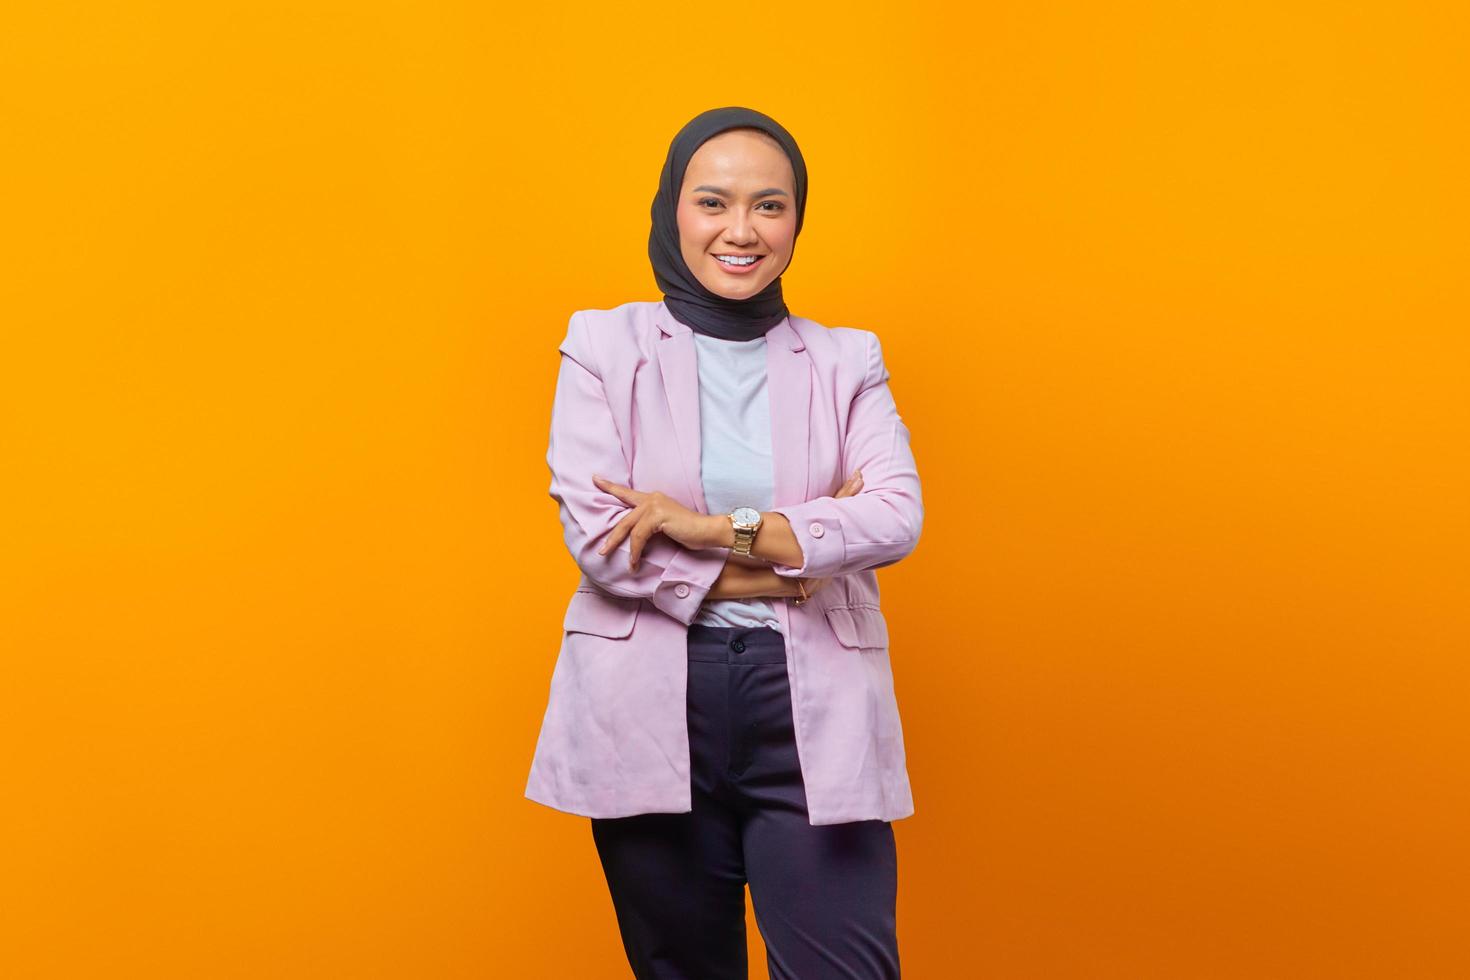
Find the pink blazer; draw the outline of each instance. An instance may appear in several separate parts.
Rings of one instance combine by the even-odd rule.
[[[589,818],[692,810],[686,706],[687,628],[725,563],[727,548],[688,550],[661,533],[649,539],[637,572],[628,571],[629,541],[603,557],[597,547],[629,507],[593,484],[594,473],[639,490],[660,490],[700,513],[708,512],[701,484],[698,382],[693,331],[670,316],[663,302],[631,302],[609,310],[585,310],[572,314],[561,352],[547,458],[566,546],[583,574],[565,612],[563,635],[525,791],[527,799]],[[802,567],[771,566],[783,576],[833,577],[811,600],[797,607],[789,600],[774,603],[784,629],[797,746],[812,825],[907,817],[914,812],[876,573],[914,550],[923,522],[921,490],[907,430],[897,411],[876,334],[790,316],[766,333],[774,469],[773,510],[787,516],[805,554]],[[840,499],[831,496],[858,467],[865,477],[861,493]]]

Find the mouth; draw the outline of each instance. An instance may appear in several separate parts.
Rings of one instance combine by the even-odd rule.
[[[741,255],[737,253],[714,254],[715,260],[726,273],[737,276],[749,275],[764,262],[766,255]]]

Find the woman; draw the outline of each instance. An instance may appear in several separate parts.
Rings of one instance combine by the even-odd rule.
[[[670,147],[653,204],[649,252],[663,300],[574,313],[564,338],[547,457],[566,543],[584,576],[570,604],[525,796],[589,818],[630,964],[638,978],[746,978],[745,887],[748,882],[772,978],[898,978],[895,845],[891,822],[914,813],[875,572],[905,557],[916,546],[924,511],[907,429],[896,412],[876,335],[866,330],[825,326],[788,313],[780,289],[806,209],[807,173],[797,143],[773,118],[747,108],[726,107],[703,112],[680,130]]]

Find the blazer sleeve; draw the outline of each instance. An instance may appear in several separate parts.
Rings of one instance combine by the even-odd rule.
[[[883,362],[880,342],[875,333],[867,330],[867,370],[862,386],[851,401],[843,454],[843,481],[857,468],[863,472],[863,488],[857,495],[841,498],[824,496],[799,504],[771,508],[787,517],[803,551],[804,564],[794,567],[772,562],[772,568],[779,576],[822,578],[887,567],[908,555],[917,546],[924,515],[920,482],[910,444],[909,430],[902,421],[887,381],[890,376]]]
[[[551,475],[549,494],[557,503],[566,547],[584,575],[603,590],[615,596],[643,598],[684,625],[689,625],[729,557],[726,548],[688,549],[662,533],[651,535],[642,552],[637,571],[629,571],[630,541],[627,537],[608,555],[597,554],[603,539],[631,508],[622,500],[597,488],[592,479],[593,473],[626,486],[632,486],[630,469],[597,366],[586,319],[581,311],[572,315],[566,337],[558,348],[561,356],[551,421],[547,460]]]

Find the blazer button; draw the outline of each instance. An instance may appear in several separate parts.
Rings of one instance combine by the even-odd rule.
[[[686,597],[689,593],[689,586],[683,583],[678,583],[675,588],[675,594],[679,597]]]
[[[815,522],[810,525],[809,530],[810,534],[814,537],[821,537],[824,533],[824,527],[819,523]]]

